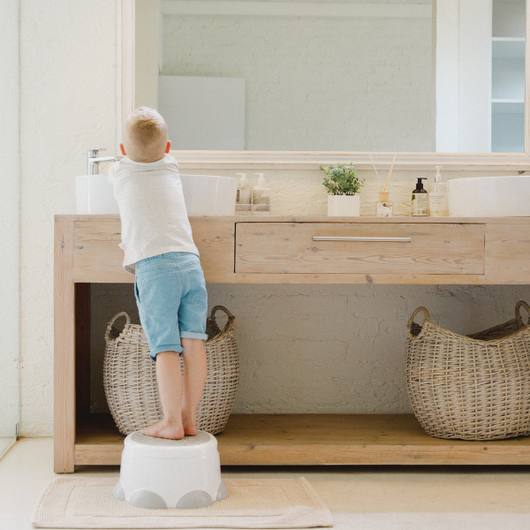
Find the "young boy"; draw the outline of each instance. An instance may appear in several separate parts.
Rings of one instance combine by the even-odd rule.
[[[110,169],[109,175],[119,207],[122,226],[122,248],[125,254],[123,265],[125,270],[135,275],[134,289],[141,322],[148,340],[151,360],[156,361],[156,373],[164,420],[142,429],[143,434],[162,438],[177,439],[196,434],[196,412],[206,381],[206,357],[204,347],[207,306],[207,294],[204,277],[187,215],[177,163],[169,153],[171,145],[165,121],[157,111],[146,107],[139,107],[123,126],[123,143],[119,145],[124,158]],[[184,378],[180,368],[179,355],[184,357]]]

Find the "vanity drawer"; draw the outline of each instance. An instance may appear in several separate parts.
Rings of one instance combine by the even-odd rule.
[[[307,273],[324,274],[358,273],[371,274],[380,273],[403,274],[467,274],[484,275],[484,252],[485,228],[484,224],[376,223],[242,223],[236,223],[236,246],[235,273]]]

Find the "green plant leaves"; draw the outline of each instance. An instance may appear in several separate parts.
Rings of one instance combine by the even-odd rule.
[[[335,195],[356,195],[364,185],[365,179],[359,179],[356,175],[356,170],[354,164],[344,165],[336,164],[338,165],[326,166],[320,166],[320,169],[325,172],[326,177],[324,177],[323,184],[329,193]]]

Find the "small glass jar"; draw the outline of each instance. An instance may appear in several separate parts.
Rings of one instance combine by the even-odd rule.
[[[379,200],[376,204],[376,217],[393,217],[393,203],[389,199],[389,191],[379,191]]]

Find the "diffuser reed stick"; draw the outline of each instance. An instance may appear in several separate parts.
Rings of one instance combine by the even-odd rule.
[[[394,155],[387,178],[384,188],[382,187],[381,182],[378,176],[380,190],[379,191],[379,199],[376,203],[376,212],[377,217],[393,217],[393,203],[389,199],[388,185],[391,177],[394,165],[396,158],[396,153]],[[374,168],[375,170],[375,163]],[[377,175],[377,169],[376,172]]]
[[[390,169],[385,186],[383,191],[388,191],[388,185],[392,174],[393,168],[397,154],[395,154],[393,158],[392,164],[390,168]]]
[[[383,191],[382,184],[381,186],[381,181],[378,174],[375,163],[373,161],[371,153],[369,153],[370,158],[375,170],[377,178],[379,183],[379,187],[380,191]]]

